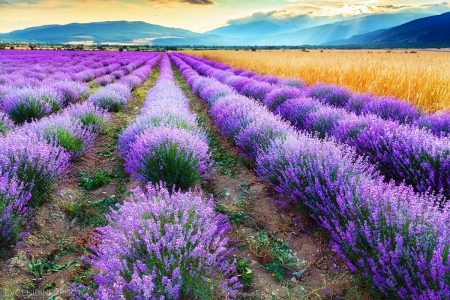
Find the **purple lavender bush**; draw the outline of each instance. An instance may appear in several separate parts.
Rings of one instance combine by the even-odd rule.
[[[353,112],[358,115],[361,115],[364,109],[368,102],[372,101],[375,96],[371,94],[356,94],[351,97],[350,98],[344,106],[345,109],[349,111]]]
[[[305,117],[302,121],[302,127],[298,127],[308,132],[312,132],[316,134],[320,138],[328,137],[333,135],[336,126],[339,124],[338,121],[347,118],[349,114],[346,110],[341,108],[329,106],[322,106],[316,110],[304,116]]]
[[[8,116],[2,112],[0,112],[0,136],[5,134],[14,127],[14,123],[10,120]]]
[[[31,210],[26,208],[31,196],[31,194],[23,189],[23,184],[19,184],[16,178],[12,177],[12,179],[9,174],[0,175],[0,255],[2,251],[1,248],[2,248],[17,241],[18,237],[30,214]]]
[[[346,105],[346,104],[352,96],[352,93],[346,89],[336,85],[332,85],[320,83],[310,87],[306,89],[306,96],[310,97],[315,98],[327,104],[336,106],[341,107]]]
[[[50,83],[50,87],[56,90],[60,95],[62,99],[62,106],[66,106],[77,101],[82,97],[87,96],[89,90],[89,86],[85,83],[78,82],[74,81],[56,81],[58,82]]]
[[[258,157],[259,153],[271,145],[272,141],[279,138],[284,139],[291,134],[295,134],[295,129],[290,126],[286,123],[281,121],[281,118],[272,114],[264,114],[255,115],[252,122],[251,122],[236,135],[234,140],[236,145],[245,158],[252,160],[254,160]]]
[[[102,86],[105,86],[113,82],[116,78],[111,74],[107,74],[109,75],[104,75],[95,79],[95,83]]]
[[[17,123],[30,122],[35,119],[39,119],[57,111],[61,108],[63,101],[61,95],[54,89],[47,87],[43,87],[39,88],[27,88],[12,90],[5,98],[2,105],[2,109],[6,112],[13,121]]]
[[[52,188],[58,179],[65,174],[70,164],[69,162],[70,156],[62,147],[58,147],[51,145],[44,139],[32,133],[23,134],[22,132],[12,132],[5,138],[0,138],[0,172],[3,174],[8,174],[12,177],[16,177],[19,184],[24,184],[24,189],[31,193],[30,205],[35,206],[43,201],[44,197]]]
[[[403,124],[407,123],[407,124],[411,123],[416,119],[420,117],[423,113],[419,108],[415,107],[412,103],[402,100],[397,99],[393,97],[373,97],[370,101],[366,102],[361,112],[363,114],[374,114],[378,116],[383,119],[388,120],[397,121]]]
[[[329,142],[299,136],[295,138],[276,141],[257,158],[257,173],[272,184],[277,191],[289,197],[308,210],[313,218],[331,232],[331,246],[345,259],[352,270],[361,270],[365,276],[371,279],[384,295],[390,299],[444,299],[450,297],[450,281],[448,275],[450,268],[448,253],[450,239],[448,206],[441,212],[434,204],[439,198],[428,194],[420,195],[413,192],[412,188],[384,182],[364,159],[357,156],[350,148],[338,146]]]
[[[25,134],[31,132],[39,137],[43,138],[52,145],[63,148],[70,154],[71,158],[77,157],[92,147],[96,136],[96,133],[83,126],[83,123],[78,119],[72,118],[66,115],[59,115],[57,116],[44,118],[37,122],[30,123],[22,127],[19,132]]]
[[[109,120],[110,116],[108,111],[96,106],[89,102],[85,102],[81,104],[76,104],[68,107],[64,110],[62,114],[74,119],[79,120],[82,124],[84,129],[86,129],[93,133],[97,135],[102,131],[105,123]]]
[[[158,106],[153,109],[144,112],[129,125],[119,136],[119,144],[118,148],[123,157],[131,150],[130,147],[136,140],[138,136],[151,127],[157,127],[161,126],[179,128],[183,129],[200,138],[206,142],[208,141],[206,133],[204,129],[199,127],[197,118],[194,114],[181,110],[175,105],[171,106]]]
[[[304,89],[306,88],[306,84],[302,79],[292,78],[288,78],[284,79],[281,79],[278,83],[279,86],[288,86],[295,87],[300,89]]]
[[[246,85],[253,83],[254,81],[249,78],[238,76],[231,76],[224,82],[232,88],[239,93],[241,93]]]
[[[323,105],[316,99],[306,97],[302,96],[304,97],[289,99],[287,100],[279,106],[275,111],[275,113],[280,115],[289,121],[295,126],[300,129],[304,128],[306,119],[308,116],[320,109]]]
[[[120,83],[127,85],[131,91],[133,91],[141,85],[143,80],[139,77],[132,74],[121,78],[119,82]]]
[[[95,237],[95,245],[89,245],[93,253],[89,263],[99,271],[98,275],[94,275],[94,280],[98,287],[93,293],[93,298],[83,296],[75,286],[71,293],[76,299],[173,299],[233,299],[241,287],[236,274],[236,270],[231,256],[233,249],[228,248],[229,239],[226,237],[231,228],[226,216],[215,213],[212,199],[204,200],[200,191],[183,193],[175,190],[171,193],[166,188],[149,184],[145,193],[139,188],[133,190],[128,200],[116,211],[112,210],[107,217],[110,225],[99,228]]]
[[[205,99],[208,105],[211,106],[218,98],[226,96],[231,94],[234,93],[232,89],[231,88],[227,86],[222,84],[216,80],[211,79],[210,81],[205,81],[203,82],[203,86],[198,86],[199,96],[203,99]]]
[[[242,88],[242,94],[246,96],[254,99],[259,101],[259,102],[263,103],[265,98],[274,88],[274,86],[269,83],[263,82],[254,82],[256,81],[249,83]]]
[[[160,126],[158,127],[150,127],[138,137],[134,143],[130,145],[131,150],[124,156],[126,170],[133,177],[145,183],[150,182],[155,183],[162,181],[166,183],[169,188],[176,186],[183,189],[186,189],[201,182],[208,177],[212,165],[207,143],[199,137],[181,128],[167,127]]]
[[[299,98],[303,96],[304,95],[303,91],[300,90],[296,88],[288,86],[283,87],[274,89],[269,93],[266,96],[264,100],[264,104],[270,109],[268,110],[275,111],[278,107],[278,106],[285,102],[287,100],[295,98]]]
[[[449,110],[444,112],[439,112],[432,114],[426,114],[418,118],[414,121],[414,125],[420,128],[430,130],[431,133],[437,136],[448,136],[450,133],[450,114]]]
[[[220,98],[214,102],[214,104],[211,108],[210,113],[215,123],[218,127],[223,135],[233,140],[235,136],[253,120],[257,117],[257,110],[264,110],[263,107],[256,106],[256,111],[254,107],[251,107],[243,101],[249,99],[245,97],[233,94]]]
[[[117,80],[124,76],[124,72],[122,71],[115,71],[111,73],[111,77],[112,76]]]
[[[88,98],[88,101],[95,105],[103,109],[107,110],[111,112],[116,112],[123,108],[130,99],[131,101],[131,92],[128,86],[124,84],[119,83],[115,83],[104,87],[99,90]]]
[[[358,154],[367,156],[371,162],[377,165],[382,174],[399,182],[403,181],[414,186],[417,191],[424,192],[430,189],[436,192],[442,192],[446,197],[450,197],[450,138],[444,137],[439,138],[424,130],[411,126],[398,124],[397,122],[383,120],[374,116],[369,115],[343,119],[335,128],[334,136],[339,140],[353,147]]]

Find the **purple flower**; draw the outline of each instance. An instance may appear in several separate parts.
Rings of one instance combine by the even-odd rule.
[[[320,83],[310,87],[306,89],[306,96],[315,98],[323,102],[332,105],[341,107],[346,105],[352,95],[352,93],[346,89],[336,85],[331,85]]]
[[[50,191],[57,179],[65,174],[69,166],[69,161],[70,155],[61,147],[56,147],[51,145],[44,139],[32,133],[23,134],[22,132],[13,132],[8,134],[6,138],[0,138],[0,173],[16,177],[19,184],[24,184],[25,190],[31,192],[32,196],[30,201],[35,205],[41,201],[44,195]]]
[[[7,115],[1,112],[0,113],[0,134],[2,134],[4,135],[10,130],[14,127],[14,123],[11,121]]]
[[[414,121],[414,125],[422,128],[430,130],[431,133],[437,136],[448,136],[450,133],[450,112],[446,111],[447,112],[436,112],[438,113],[424,115],[418,118]]]
[[[89,90],[89,88],[87,84],[74,81],[57,81],[50,84],[50,86],[58,92],[61,96],[62,100],[62,105],[65,106],[69,104],[78,101],[82,97],[86,96]]]
[[[55,112],[59,110],[63,104],[63,100],[60,94],[55,89],[48,87],[42,87],[38,88],[27,88],[12,90],[8,94],[3,101],[2,107],[5,112],[9,115],[11,119],[17,123],[29,122],[34,119],[38,119]]]
[[[73,158],[78,156],[85,152],[89,149],[93,147],[94,140],[97,135],[95,131],[91,131],[88,127],[84,126],[80,119],[72,118],[66,115],[58,115],[41,119],[37,122],[33,122],[25,125],[17,132],[20,133],[27,134],[30,132],[41,138],[43,138],[49,143],[55,146],[64,148],[70,155]]]
[[[30,193],[24,190],[23,184],[18,183],[18,180],[14,177],[12,177],[8,174],[2,174],[0,177],[0,246],[2,247],[15,242],[20,238],[20,232],[27,221],[31,213],[31,209],[27,209],[27,204],[31,197]]]
[[[105,86],[111,83],[116,79],[114,75],[110,74],[106,75],[104,75],[95,79],[95,83],[102,86]]]
[[[67,107],[62,113],[62,115],[66,115],[74,119],[81,121],[83,128],[87,129],[91,132],[97,135],[100,134],[104,124],[109,120],[110,116],[108,111],[96,106],[89,102],[85,102],[81,104],[75,104]]]
[[[184,189],[199,183],[205,178],[207,178],[210,171],[211,163],[208,146],[202,139],[183,129],[179,128],[158,126],[160,127],[151,127],[137,137],[136,141],[129,146],[131,150],[124,156],[126,169],[132,176],[144,182],[151,182],[156,183],[160,181],[166,182],[170,188],[175,185]]]
[[[119,83],[114,83],[116,84],[111,84],[99,89],[96,93],[91,95],[87,100],[96,106],[97,106],[103,109],[114,112],[118,111],[127,104],[127,102],[131,100],[131,90],[127,85]]]
[[[391,97],[374,97],[364,105],[361,111],[362,114],[375,114],[383,119],[388,120],[397,121],[401,123],[411,123],[423,114],[423,112],[411,103]]]
[[[162,186],[149,184],[145,193],[140,188],[136,188],[118,211],[113,211],[107,216],[110,225],[98,229],[95,246],[91,246],[93,253],[91,264],[100,272],[93,277],[98,286],[94,296],[98,299],[122,298],[126,295],[135,299],[177,299],[182,295],[192,295],[206,299],[212,298],[213,287],[220,288],[226,300],[242,286],[232,277],[236,270],[231,258],[232,249],[227,248],[228,240],[226,236],[231,228],[225,216],[214,213],[212,198],[206,201],[199,191],[184,193],[173,190],[171,194]],[[215,274],[225,274],[220,276]]]
[[[302,97],[304,94],[301,90],[288,86],[283,87],[274,89],[269,93],[266,96],[264,100],[264,104],[269,108],[269,110],[273,111],[277,109],[279,105],[290,99]]]

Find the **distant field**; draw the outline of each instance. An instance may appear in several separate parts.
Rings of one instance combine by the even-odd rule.
[[[428,111],[434,111],[450,109],[450,52],[438,51],[417,51],[417,53],[405,52],[405,50],[397,50],[390,52],[383,50],[322,50],[311,50],[307,52],[299,50],[290,50],[264,51],[258,52],[242,51],[210,50],[208,51],[186,51],[186,53],[226,63],[234,68],[240,68],[254,71],[263,75],[273,75],[283,77],[290,77],[301,78],[309,85],[322,82],[344,86],[354,92],[367,93],[372,93],[379,96],[390,95],[410,101]]]

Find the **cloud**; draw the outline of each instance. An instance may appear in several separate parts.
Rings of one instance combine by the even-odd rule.
[[[0,0],[0,8],[6,7],[12,5],[8,2],[3,0]]]
[[[297,13],[286,10],[273,10],[275,11],[263,12],[257,12],[249,16],[243,17],[242,18],[232,19],[227,22],[231,25],[238,24],[243,24],[252,22],[265,20],[268,21],[287,21],[291,20],[293,23],[297,20],[309,18],[308,15],[312,13],[312,11],[301,14],[297,14]]]
[[[186,3],[196,5],[214,5],[217,3],[213,0],[139,0],[140,2],[157,3],[167,4]]]
[[[321,0],[301,0],[303,1],[288,0],[291,4],[282,8],[284,9],[262,12],[256,12],[251,15],[228,20],[229,25],[243,24],[258,21],[269,21],[279,25],[295,25],[299,23],[307,23],[315,26],[335,21],[343,20],[351,16],[386,13],[410,12],[428,14],[438,14],[449,10],[450,2],[445,2],[430,4],[417,4],[415,5],[396,0],[352,0],[345,3],[341,1]]]

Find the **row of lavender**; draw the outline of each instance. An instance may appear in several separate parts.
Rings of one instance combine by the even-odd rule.
[[[211,161],[205,132],[198,124],[197,117],[189,111],[189,102],[179,87],[175,85],[169,57],[163,56],[160,66],[160,75],[155,86],[148,92],[141,115],[128,126],[119,137],[119,150],[125,161],[126,170],[142,183],[147,184],[146,192],[137,187],[119,209],[110,213],[108,219],[110,225],[98,229],[98,233],[95,237],[96,245],[90,247],[94,254],[88,262],[101,272],[93,277],[98,287],[95,291],[90,291],[87,287],[74,285],[70,292],[75,298],[86,299],[121,299],[125,296],[135,299],[177,299],[184,297],[194,296],[200,299],[233,298],[240,286],[234,275],[236,271],[230,256],[232,250],[227,248],[230,226],[225,216],[215,214],[212,199],[204,199],[201,192],[197,190],[186,192],[176,191],[174,187],[186,189],[199,183],[207,177],[211,167]]]
[[[126,75],[143,63],[147,54],[136,53],[124,55],[111,52],[97,52],[93,53],[79,52],[72,52],[70,53],[57,51],[51,52],[46,51],[37,53],[21,52],[20,55],[9,53],[5,53],[0,60],[0,85],[4,85],[16,87],[25,86],[40,86],[42,81],[60,80],[62,79],[88,82],[97,77],[110,73],[121,76]]]
[[[72,159],[86,152],[92,147],[95,137],[100,133],[104,123],[109,118],[108,111],[109,107],[103,107],[101,99],[105,93],[100,90],[95,94],[91,95],[87,102],[71,105],[61,112],[26,124],[11,131],[4,138],[0,138],[0,154],[1,158],[0,173],[0,246],[4,247],[16,241],[31,214],[33,209],[42,203],[44,196],[49,193],[57,180],[67,172]],[[120,89],[121,93],[107,95],[108,101],[114,101],[123,105],[131,98],[131,87],[124,84],[116,84],[115,91]],[[139,76],[141,82],[148,76],[152,67],[157,64],[158,56],[154,56],[147,64],[135,71],[134,76]]]
[[[227,86],[212,78],[204,78],[175,54],[172,58],[195,93],[199,94],[209,108],[211,116],[223,135],[233,140],[244,154],[255,159],[257,174],[272,185],[277,191],[293,200],[307,210],[314,219],[331,233],[331,247],[345,259],[352,270],[359,270],[366,276],[389,298],[414,299],[448,299],[450,295],[450,263],[448,258],[450,245],[449,210],[448,206],[438,209],[434,204],[442,200],[428,194],[417,194],[409,187],[385,182],[378,172],[352,148],[326,140],[322,140],[298,131],[255,100],[235,93]]]
[[[34,119],[38,119],[55,112],[78,100],[81,96],[86,96],[89,88],[85,82],[90,81],[99,76],[109,76],[115,80],[127,75],[141,65],[148,59],[147,55],[134,56],[124,61],[118,57],[114,60],[110,57],[115,55],[100,54],[95,60],[89,60],[82,65],[73,66],[68,62],[61,65],[60,59],[65,58],[58,54],[48,55],[54,60],[42,62],[31,67],[32,71],[27,70],[28,65],[21,66],[19,59],[15,68],[2,68],[6,74],[0,75],[0,106],[4,113],[0,113],[0,127],[5,127],[11,123],[8,118],[19,124]],[[106,85],[105,81],[98,78],[99,83]],[[74,69],[79,71],[81,67],[81,72],[74,73]],[[110,78],[107,83],[114,81]]]
[[[232,90],[255,99],[262,103],[272,111],[290,121],[296,128],[306,132],[315,133],[321,138],[331,137],[337,141],[349,145],[354,148],[359,155],[366,156],[386,178],[413,185],[417,191],[422,192],[430,190],[443,193],[446,197],[450,197],[450,138],[446,136],[437,137],[425,129],[380,118],[374,115],[359,115],[349,112],[344,109],[325,104],[315,98],[311,98],[311,92],[315,87],[308,90],[286,86],[279,86],[264,84],[250,78],[237,76],[229,72],[219,70],[184,55],[179,55],[182,59],[201,73],[212,77],[230,86]],[[214,91],[214,85],[209,88]]]
[[[255,72],[238,69],[233,70],[230,66],[217,62],[192,56],[191,58],[220,70],[228,72],[228,76],[232,75],[244,77],[258,83],[256,88],[263,93],[267,93],[267,90],[273,89],[273,85],[278,86],[290,86],[299,88],[305,91],[305,97],[314,98],[325,104],[342,108],[357,115],[375,115],[383,119],[411,125],[430,130],[436,136],[446,135],[450,134],[450,112],[439,112],[432,114],[426,113],[418,107],[416,107],[411,103],[401,99],[397,99],[391,96],[379,97],[369,94],[362,94],[352,93],[348,90],[340,86],[320,83],[307,87],[305,83],[300,79],[282,79],[275,76],[259,76]],[[250,83],[241,78],[240,86]],[[200,72],[208,72],[207,69],[199,69]],[[232,81],[239,79],[233,78]]]

